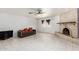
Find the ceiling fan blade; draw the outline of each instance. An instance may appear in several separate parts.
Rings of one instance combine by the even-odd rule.
[[[34,14],[35,15],[39,14],[43,14],[42,10],[41,9],[37,9],[37,10],[29,12],[29,14]]]
[[[33,14],[33,12],[29,12],[29,14]]]

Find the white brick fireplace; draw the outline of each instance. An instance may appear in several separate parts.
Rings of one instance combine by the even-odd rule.
[[[77,31],[76,22],[68,22],[70,23],[66,22],[68,23],[62,22],[64,23],[60,24],[60,33],[73,37],[77,37],[78,35],[77,36]]]
[[[78,27],[77,22],[78,24],[77,19],[78,21],[77,14],[77,9],[75,8],[76,9],[72,9],[67,12],[63,13],[64,14],[60,14],[60,22],[58,23],[60,26],[60,33],[64,34],[71,37],[78,38]]]

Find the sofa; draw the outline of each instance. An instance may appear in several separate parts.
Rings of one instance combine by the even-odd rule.
[[[0,31],[0,40],[3,40],[13,37],[13,30],[9,30],[5,31]]]
[[[25,28],[23,29],[18,31],[17,34],[18,37],[21,38],[29,36],[36,34],[36,30],[31,28]]]

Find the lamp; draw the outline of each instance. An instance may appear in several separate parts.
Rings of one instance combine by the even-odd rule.
[[[46,21],[49,25],[50,23],[50,19],[47,19]]]
[[[42,24],[44,23],[44,20],[41,20]]]

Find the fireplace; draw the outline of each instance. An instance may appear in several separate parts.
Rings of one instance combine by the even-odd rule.
[[[70,36],[70,32],[68,28],[64,28],[63,30],[63,34]]]
[[[76,38],[78,37],[77,33],[77,29],[76,22],[74,21],[70,21],[72,22],[61,22],[57,24],[60,24],[60,33],[64,34],[65,35]]]
[[[63,13],[60,15],[60,21],[56,24],[59,24],[60,28],[59,33],[70,36],[70,37],[75,38],[79,38],[79,33],[78,28],[79,30],[78,26],[79,28],[79,10],[77,9],[71,9],[70,11]],[[77,12],[77,10],[78,10],[78,11]]]

